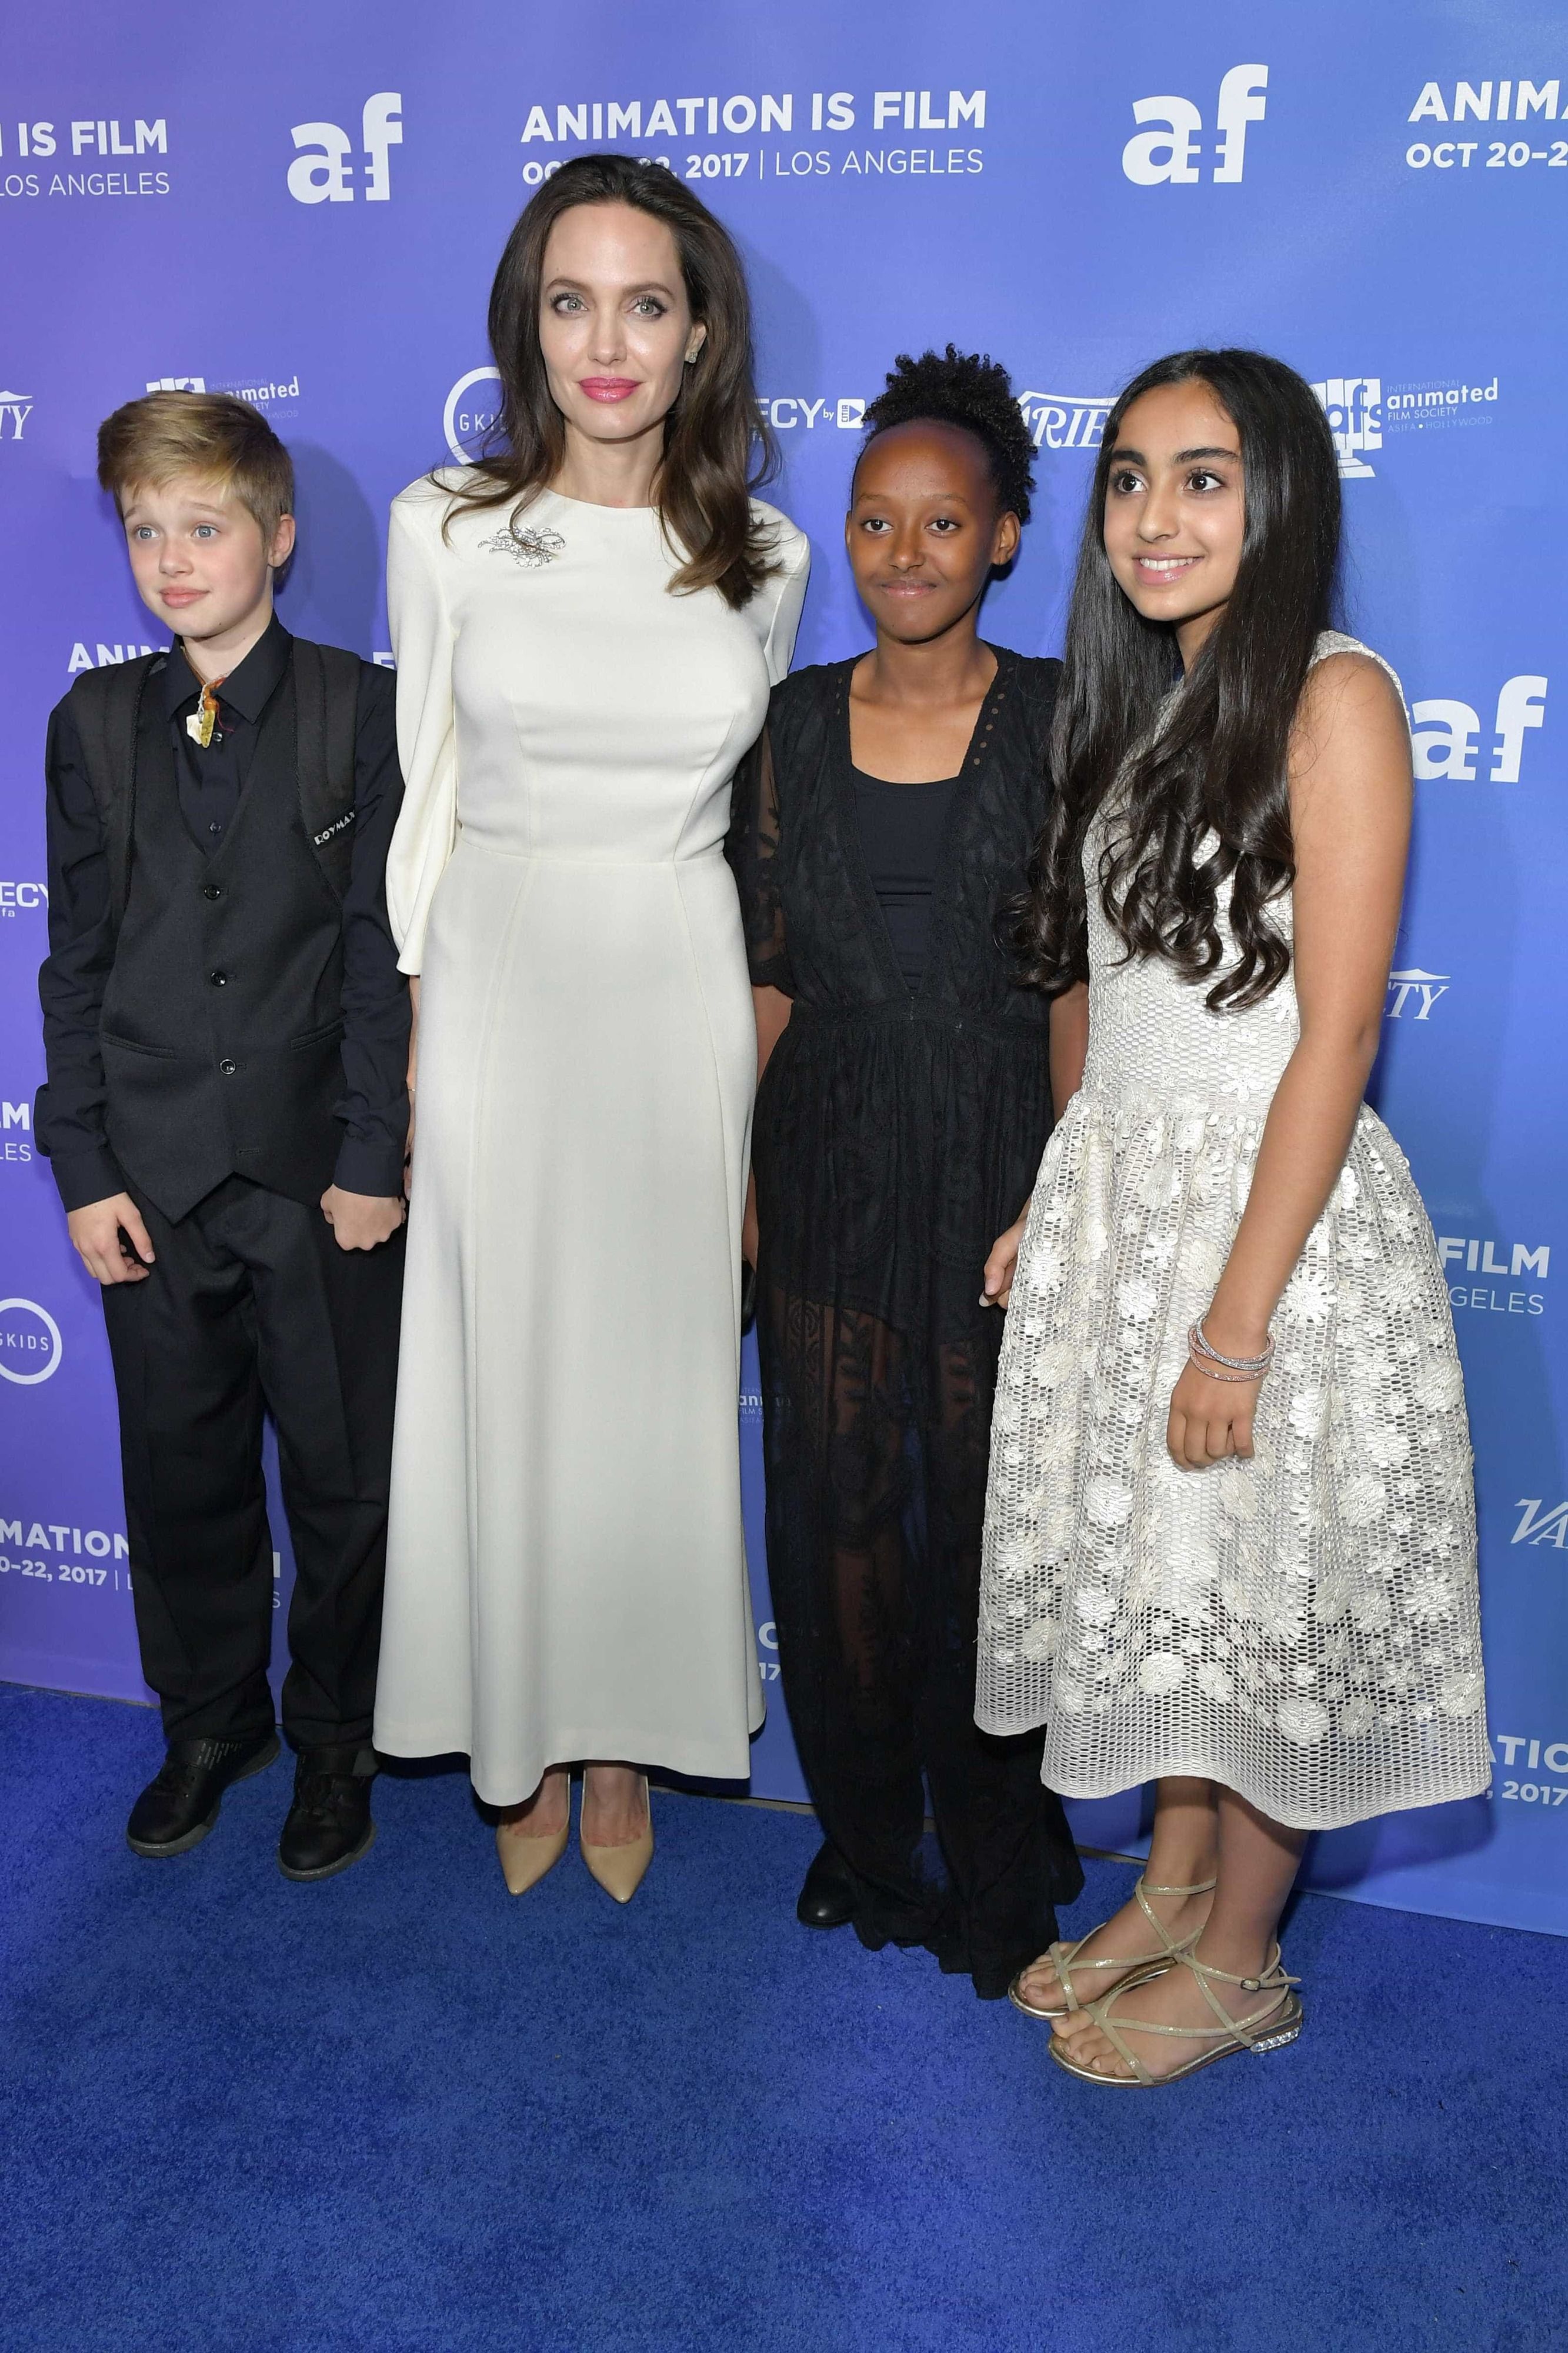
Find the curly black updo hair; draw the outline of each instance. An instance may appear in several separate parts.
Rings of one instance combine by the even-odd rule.
[[[867,444],[894,426],[930,421],[950,424],[974,435],[985,450],[1001,512],[1012,512],[1023,524],[1030,515],[1034,448],[1005,369],[987,355],[962,354],[951,342],[942,355],[929,349],[918,358],[900,354],[886,380],[887,390],[868,406],[864,419]]]

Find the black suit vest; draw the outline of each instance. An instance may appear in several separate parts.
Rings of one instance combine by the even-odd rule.
[[[293,1198],[313,1204],[331,1182],[342,1134],[331,1107],[342,1092],[342,918],[341,903],[304,825],[298,778],[297,670],[289,670],[263,716],[242,796],[226,839],[210,857],[191,836],[180,808],[168,719],[156,686],[138,696],[122,913],[100,1019],[108,1138],[122,1168],[167,1217],[178,1219],[229,1174],[240,1174]]]

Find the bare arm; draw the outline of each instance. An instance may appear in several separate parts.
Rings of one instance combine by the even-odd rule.
[[[757,1036],[757,1076],[759,1087],[772,1053],[790,1019],[793,999],[775,987],[764,986],[752,988]],[[758,1234],[754,1175],[748,1177],[742,1244],[742,1257],[753,1269],[757,1265]]]
[[[1289,789],[1297,870],[1294,889],[1294,971],[1301,1032],[1268,1112],[1248,1201],[1204,1324],[1214,1347],[1235,1357],[1262,1354],[1274,1311],[1342,1166],[1378,1044],[1388,976],[1399,920],[1410,828],[1412,788],[1409,741],[1403,712],[1384,673],[1363,656],[1331,657],[1308,681],[1292,742]],[[1168,1440],[1173,1459],[1187,1468],[1252,1451],[1252,1419],[1260,1383],[1218,1384],[1188,1366],[1173,1394]]]
[[[1066,1106],[1081,1085],[1088,1048],[1089,1029],[1089,994],[1087,983],[1078,983],[1052,1002],[1050,1012],[1049,1050],[1053,1116],[1059,1119]]]
[[[1080,1087],[1087,1053],[1089,1027],[1087,983],[1079,983],[1051,1002],[1049,1023],[1049,1059],[1053,1110],[1057,1118]],[[1007,1307],[1029,1207],[1027,1200],[1016,1221],[994,1243],[984,1267],[981,1304]]]

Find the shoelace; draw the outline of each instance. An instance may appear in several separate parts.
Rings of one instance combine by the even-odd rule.
[[[346,1808],[352,1802],[356,1777],[311,1773],[300,1776],[296,1788],[294,1803],[299,1811],[327,1819],[336,1810]]]

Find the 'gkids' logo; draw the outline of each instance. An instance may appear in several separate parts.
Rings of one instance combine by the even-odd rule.
[[[498,421],[500,403],[493,396],[473,397],[480,385],[500,385],[500,371],[491,364],[471,370],[454,384],[446,399],[443,415],[443,428],[446,443],[459,465],[468,465],[479,452]]]
[[[1104,427],[1113,403],[1111,398],[1055,395],[1027,390],[1017,395],[1017,402],[1035,448],[1053,449],[1074,448],[1095,450],[1100,446]]]
[[[19,442],[24,437],[24,428],[34,404],[29,396],[7,390],[0,390],[0,442],[8,439]]]
[[[64,1351],[59,1327],[48,1312],[35,1302],[20,1298],[0,1299],[0,1377],[20,1386],[34,1386],[47,1380],[58,1367]]]
[[[1138,132],[1124,144],[1121,160],[1124,175],[1138,185],[1197,183],[1200,179],[1201,136],[1205,127],[1200,108],[1186,98],[1162,94],[1134,100],[1132,110],[1135,122],[1156,126]],[[1243,180],[1247,126],[1265,118],[1268,69],[1266,65],[1246,64],[1230,68],[1219,84],[1215,111],[1216,140],[1211,178],[1216,183],[1236,183]]]
[[[1481,726],[1479,710],[1461,701],[1447,698],[1426,698],[1413,703],[1414,774],[1422,780],[1475,781]],[[1543,727],[1549,679],[1546,675],[1521,673],[1503,681],[1497,696],[1489,782],[1509,784],[1520,782],[1526,733]]]
[[[302,205],[353,201],[356,192],[351,183],[354,167],[349,161],[353,142],[350,134],[332,121],[311,121],[292,126],[290,135],[299,153],[288,169],[288,187],[292,197]],[[404,141],[401,94],[383,90],[366,99],[362,112],[362,137],[364,158],[364,197],[367,202],[390,201],[390,148]]]

